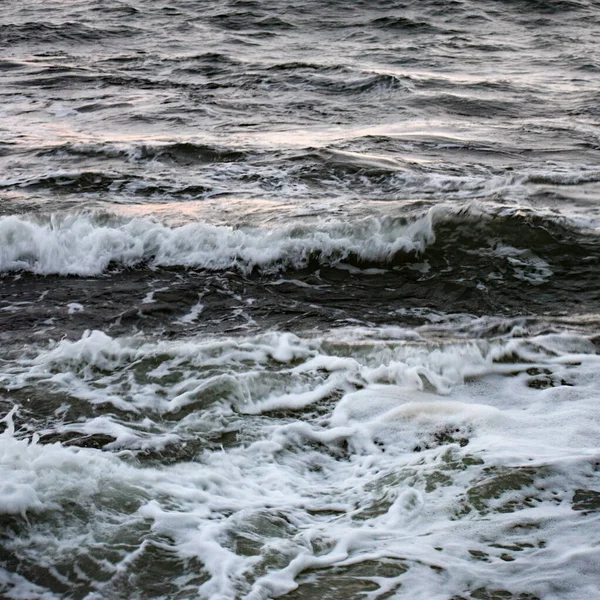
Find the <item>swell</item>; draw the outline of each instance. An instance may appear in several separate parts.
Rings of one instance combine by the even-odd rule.
[[[444,30],[424,20],[417,20],[406,17],[398,16],[387,16],[377,18],[371,21],[369,25],[378,29],[387,29],[398,32],[417,34],[429,34],[444,33]]]
[[[120,146],[113,144],[75,144],[65,143],[50,148],[36,149],[31,150],[39,157],[55,157],[59,158],[72,157],[79,157],[95,159],[115,159],[141,161],[159,160],[187,165],[242,161],[247,158],[247,153],[241,150],[214,145],[190,142],[174,142],[161,144],[149,144],[143,143],[126,146]]]
[[[399,140],[384,136],[355,138],[329,147],[308,147],[300,149],[276,149],[254,148],[187,141],[165,142],[91,142],[58,144],[51,147],[19,143],[0,144],[0,157],[15,157],[28,167],[15,176],[9,171],[0,181],[0,190],[62,198],[85,194],[108,199],[118,197],[175,199],[188,198],[199,199],[223,195],[278,198],[331,198],[335,193],[362,200],[434,199],[438,201],[496,198],[510,194],[529,196],[548,186],[573,187],[600,182],[600,170],[593,164],[572,166],[564,160],[581,155],[580,145],[566,145],[559,148],[523,150],[489,141],[470,142],[448,137],[406,137]],[[535,158],[547,160],[543,167],[533,162]],[[456,166],[457,159],[464,162],[459,170]]]
[[[38,22],[27,22],[19,24],[5,24],[0,27],[0,46],[8,46],[20,44],[44,44],[60,42],[89,42],[100,41],[107,38],[126,37],[133,37],[142,31],[132,27],[122,26],[111,28],[100,28],[73,21],[68,21],[58,24]]]
[[[259,227],[230,228],[203,222],[194,222],[172,228],[147,218],[128,219],[107,213],[62,213],[45,217],[11,216],[0,219],[0,271],[28,271],[33,273],[88,276],[100,274],[111,269],[143,267],[182,267],[213,271],[236,270],[242,274],[260,273],[271,274],[288,270],[311,269],[348,264],[360,268],[386,269],[413,264],[424,272],[447,267],[460,270],[461,262],[468,255],[477,269],[488,269],[489,265],[504,264],[512,276],[535,283],[547,281],[556,270],[577,272],[578,267],[600,261],[600,243],[596,234],[563,219],[529,210],[505,209],[491,210],[469,205],[460,209],[440,205],[414,218],[389,217],[293,224],[268,229]]]
[[[284,149],[198,141],[184,137],[173,141],[143,140],[124,142],[115,140],[70,142],[39,145],[37,140],[0,142],[1,155],[32,156],[39,174],[39,157],[60,161],[70,160],[113,161],[119,164],[158,161],[168,164],[188,166],[221,163],[235,163],[254,162],[256,167],[260,165],[289,169],[289,175],[297,178],[320,176],[325,180],[328,176],[397,174],[399,170],[414,170],[418,172],[447,172],[457,175],[456,158],[460,154],[465,176],[469,176],[470,156],[476,161],[474,172],[481,175],[480,163],[493,161],[491,166],[500,166],[501,170],[490,174],[503,174],[513,178],[519,172],[525,182],[535,184],[573,185],[600,181],[600,170],[590,154],[598,149],[595,139],[565,140],[562,144],[547,148],[539,145],[520,147],[507,141],[487,138],[470,140],[458,137],[423,133],[395,135],[370,134],[359,136],[350,135],[331,145]],[[98,102],[77,107],[76,112],[85,113],[120,107],[124,105]],[[550,157],[581,159],[582,155],[587,161],[576,164],[546,160]],[[17,185],[25,184],[30,179],[6,177],[0,185],[6,188],[12,180]],[[514,164],[508,173],[504,166],[512,160]],[[535,159],[543,159],[545,164],[535,163]],[[575,133],[564,129],[563,135]]]
[[[593,9],[593,2],[573,0],[511,0],[506,4],[510,7],[518,11],[546,14],[546,15],[559,14],[582,11],[588,11]]]
[[[285,20],[276,15],[271,15],[260,12],[252,11],[243,11],[231,12],[221,13],[209,18],[210,22],[219,28],[232,31],[240,31],[255,30],[273,33],[294,29],[294,25],[289,20]]]
[[[143,90],[186,89],[192,94],[206,93],[208,102],[214,104],[213,95],[223,91],[230,93],[231,88],[244,91],[253,90],[260,92],[267,88],[276,91],[298,94],[301,89],[301,97],[309,98],[313,95],[332,96],[360,96],[387,91],[405,92],[409,90],[410,77],[350,68],[338,65],[317,65],[301,63],[265,64],[240,64],[226,57],[217,60],[209,54],[195,58],[183,57],[175,61],[156,59],[162,71],[161,76],[150,76],[146,70],[136,70],[126,75],[121,71],[100,70],[96,67],[82,69],[59,65],[44,66],[33,69],[28,65],[14,63],[4,65],[4,70],[19,70],[19,77],[8,81],[12,88],[76,89],[98,87],[103,89],[116,87],[126,90],[136,87]],[[198,81],[199,75],[207,79]],[[16,42],[10,41],[6,45],[11,45]]]
[[[0,182],[0,188],[16,188],[34,192],[50,192],[58,197],[73,194],[124,193],[129,196],[137,196],[148,197],[168,195],[177,198],[199,198],[211,193],[212,187],[196,183],[170,183],[158,178],[140,177],[103,171],[85,171],[71,172],[65,172]]]

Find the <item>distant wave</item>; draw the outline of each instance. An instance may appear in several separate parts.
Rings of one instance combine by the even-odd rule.
[[[230,145],[190,141],[164,142],[142,140],[126,142],[96,141],[57,144],[52,146],[34,145],[0,144],[0,156],[26,156],[33,168],[28,171],[8,171],[0,180],[0,189],[59,196],[86,194],[112,197],[197,199],[226,195],[268,198],[331,198],[338,194],[362,200],[436,199],[436,201],[497,199],[499,194],[516,196],[539,191],[532,186],[571,186],[600,181],[600,170],[596,165],[536,164],[528,160],[528,155],[519,163],[517,153],[505,145],[468,142],[447,138],[428,138],[411,140],[412,152],[394,152],[393,140],[382,136],[358,138],[348,149],[309,147],[294,149],[241,148]],[[499,169],[492,165],[485,167],[475,163],[482,158],[489,161],[512,161],[511,169]],[[458,157],[473,162],[459,170],[453,161]],[[430,160],[421,158],[433,154],[442,156],[443,160]],[[376,147],[372,152],[363,151],[363,142]]]
[[[140,161],[159,159],[164,162],[172,162],[185,165],[194,164],[206,164],[220,162],[238,162],[247,158],[247,153],[241,150],[221,146],[190,142],[170,142],[153,144],[145,143],[129,144],[93,143],[63,144],[37,149],[36,156],[62,157],[80,157],[102,159],[126,159]]]
[[[94,41],[115,37],[131,37],[141,32],[136,28],[124,26],[108,28],[100,28],[73,21],[67,21],[62,23],[27,22],[19,24],[8,24],[0,26],[0,46],[7,46],[22,43],[50,43],[64,41],[77,41],[81,42]]]
[[[11,179],[0,182],[0,189],[15,187],[23,189],[50,191],[60,195],[70,194],[126,191],[127,195],[138,196],[146,196],[161,195],[167,193],[174,197],[200,197],[210,192],[211,188],[202,184],[180,183],[171,183],[155,178],[144,178],[118,173],[99,171],[65,171],[23,179]]]
[[[370,24],[375,27],[395,30],[399,30],[406,32],[432,34],[443,32],[443,30],[423,20],[415,20],[410,18],[399,16],[386,16],[374,19]]]

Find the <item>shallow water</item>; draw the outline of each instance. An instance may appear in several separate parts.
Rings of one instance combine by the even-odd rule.
[[[600,479],[599,423],[600,183],[598,110],[600,3],[591,1],[309,2],[291,7],[277,0],[212,2],[119,0],[19,3],[8,0],[0,17],[0,593],[5,598],[173,598],[242,599],[578,600],[599,597]]]

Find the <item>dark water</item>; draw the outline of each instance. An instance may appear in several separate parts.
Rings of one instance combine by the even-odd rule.
[[[6,2],[0,8],[0,403],[5,432],[0,434],[0,595],[9,598],[236,598],[470,600],[600,598],[598,439],[600,316],[600,2],[591,1],[406,1],[332,2],[134,0]]]

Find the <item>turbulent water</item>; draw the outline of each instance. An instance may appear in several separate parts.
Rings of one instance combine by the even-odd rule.
[[[3,0],[0,20],[0,597],[14,599],[376,600],[592,600],[600,597],[600,8],[598,0],[307,1],[259,0]]]

